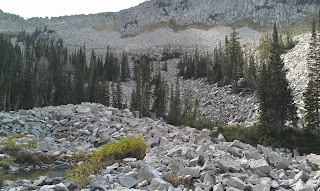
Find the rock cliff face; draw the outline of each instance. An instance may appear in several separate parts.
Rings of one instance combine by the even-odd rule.
[[[178,25],[186,25],[199,24],[207,26],[226,25],[245,20],[249,20],[261,26],[266,27],[271,27],[276,19],[279,23],[279,27],[289,26],[306,15],[311,12],[316,12],[319,6],[319,1],[314,1],[317,3],[308,3],[304,1],[268,0],[151,0],[131,9],[125,10],[118,13],[116,19],[120,27],[122,32],[128,33],[137,32],[142,28],[154,23],[169,22]]]
[[[100,29],[104,29],[109,28],[118,30],[123,34],[137,34],[148,28],[161,27],[160,23],[169,23],[171,26],[180,27],[188,25],[201,25],[209,27],[220,25],[228,25],[236,22],[247,21],[253,22],[263,27],[271,27],[276,19],[280,27],[288,26],[296,22],[311,13],[316,13],[320,5],[320,1],[296,0],[289,1],[285,0],[150,0],[139,5],[116,13],[103,13],[90,15],[86,16],[82,15],[53,18],[49,20],[48,18],[34,18],[26,20],[18,16],[4,13],[0,10],[0,16],[1,20],[0,25],[3,30],[11,30],[14,28],[21,30],[21,27],[25,27],[37,25],[49,25],[53,23],[60,24],[64,24],[64,22],[82,27],[91,26]]]

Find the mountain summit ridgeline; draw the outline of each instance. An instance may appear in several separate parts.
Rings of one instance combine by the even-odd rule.
[[[15,15],[4,13],[0,10],[0,29],[10,31],[13,29],[20,30],[29,26],[48,25],[66,22],[75,24],[76,23],[82,26],[92,26],[99,30],[106,29],[114,29],[123,34],[129,35],[138,34],[146,30],[168,26],[179,29],[179,28],[192,25],[197,25],[205,27],[212,27],[220,25],[231,25],[237,23],[245,26],[249,22],[262,27],[271,27],[275,20],[278,22],[280,28],[290,26],[295,24],[311,14],[316,13],[320,6],[320,0],[150,0],[139,5],[116,13],[102,13],[85,16],[81,15],[53,18],[33,18],[25,20],[21,17]],[[77,22],[80,17],[83,22]]]

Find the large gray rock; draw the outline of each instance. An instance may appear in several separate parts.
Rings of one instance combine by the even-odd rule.
[[[226,172],[227,171],[235,172],[239,172],[241,168],[240,163],[239,163],[233,159],[231,158],[223,158],[225,159],[220,159],[216,160],[216,164],[218,168],[219,167],[222,171]]]
[[[168,188],[168,183],[161,179],[157,178],[153,178],[148,188],[149,191],[160,190],[164,190]]]
[[[207,184],[208,185],[215,185],[216,181],[216,180],[215,176],[211,174],[208,172],[207,172],[204,177],[203,183]]]
[[[259,159],[261,160],[254,160],[249,162],[249,164],[250,168],[254,171],[259,171],[265,174],[269,174],[271,172],[271,168],[267,162],[263,159]]]
[[[320,155],[312,154],[311,154],[307,156],[307,164],[314,170],[319,170],[320,168]]]
[[[230,145],[232,147],[236,147],[242,149],[246,149],[247,147],[245,144],[238,140],[234,140]]]
[[[45,185],[40,188],[40,191],[69,191],[67,187],[62,183],[60,183],[56,185]]]
[[[191,177],[195,178],[199,177],[200,173],[200,167],[187,167],[185,168],[180,170],[178,174],[182,176],[190,175]]]
[[[249,160],[252,159],[258,160],[261,159],[261,154],[256,150],[248,150],[250,151],[245,151],[244,154],[245,158]]]
[[[226,182],[227,186],[230,187],[239,188],[237,189],[244,190],[246,187],[246,185],[243,181],[236,177],[230,177],[232,178],[228,178]]]
[[[278,155],[277,153],[273,152],[268,152],[267,157],[268,162],[272,165],[278,169],[287,169],[290,164],[290,161],[287,159]]]
[[[299,179],[298,183],[297,181],[295,188],[294,186],[294,191],[313,191],[313,189],[309,187],[306,187],[305,182],[304,184],[303,180]]]
[[[135,178],[129,177],[123,177],[125,176],[119,178],[119,183],[123,186],[127,188],[131,188],[138,184],[138,182]]]
[[[41,176],[36,180],[34,181],[33,185],[36,186],[41,186],[45,185],[47,180],[48,180],[48,177],[46,176]]]
[[[218,185],[217,183],[214,187],[213,185],[213,191],[224,191],[223,186],[220,182]]]
[[[299,180],[301,179],[302,180],[305,182],[309,179],[309,175],[304,172],[305,171],[300,171],[299,173],[294,176],[294,179],[298,181]]]

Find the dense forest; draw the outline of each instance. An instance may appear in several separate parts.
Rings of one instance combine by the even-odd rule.
[[[129,108],[133,111],[139,111],[139,116],[152,116],[163,117],[169,122],[176,125],[204,119],[199,116],[199,100],[192,98],[191,92],[180,92],[179,77],[186,79],[206,78],[209,84],[217,83],[219,86],[232,85],[233,94],[242,92],[251,93],[258,89],[262,79],[261,75],[269,64],[275,39],[268,34],[262,38],[259,48],[260,53],[258,57],[242,49],[236,29],[231,33],[230,37],[226,36],[225,41],[214,48],[213,54],[200,54],[196,47],[194,53],[183,53],[181,49],[177,51],[165,46],[160,59],[146,55],[135,55],[130,58],[127,54],[117,55],[108,49],[105,55],[97,55],[93,49],[90,56],[86,55],[85,45],[72,52],[65,47],[62,39],[55,39],[53,30],[43,28],[29,34],[23,31],[16,37],[0,34],[0,41],[0,110],[7,111],[52,105],[75,104],[83,102],[95,102],[121,109]],[[169,84],[162,74],[168,70],[167,61],[174,58],[179,58],[177,79],[175,84]],[[284,39],[281,34],[276,38],[279,54],[284,53],[296,44],[292,39],[290,34],[286,34]],[[130,103],[123,103],[122,82],[134,80],[136,85],[132,89]],[[161,61],[165,62],[160,70],[154,70],[154,65]],[[129,61],[133,64],[130,69]]]
[[[15,44],[11,43],[9,36],[0,34],[0,84],[1,88],[0,93],[0,110],[11,111],[9,110],[28,109],[35,107],[41,107],[49,105],[75,104],[87,101],[92,102],[99,102],[110,106],[110,100],[114,100],[113,105],[119,107],[119,105],[115,105],[115,100],[119,99],[119,85],[120,81],[126,81],[130,76],[127,55],[123,54],[121,61],[111,52],[107,51],[104,63],[101,56],[97,56],[93,50],[90,59],[90,63],[86,62],[85,45],[74,52],[70,52],[63,44],[63,39],[55,40],[49,36],[55,31],[38,29],[30,35],[23,32],[18,35],[17,40]],[[110,89],[115,89],[111,94]],[[109,81],[114,82],[109,85]]]

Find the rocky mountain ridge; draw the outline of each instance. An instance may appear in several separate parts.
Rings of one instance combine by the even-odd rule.
[[[12,32],[16,33],[24,30],[28,32],[33,32],[36,28],[45,26],[56,31],[58,37],[62,37],[70,48],[82,46],[84,44],[88,45],[88,50],[95,49],[100,50],[105,53],[105,47],[109,45],[114,48],[120,51],[128,51],[133,50],[136,52],[140,50],[146,51],[158,47],[163,47],[163,45],[173,44],[177,46],[188,47],[192,44],[193,48],[197,45],[206,49],[203,51],[210,51],[218,42],[213,43],[216,39],[210,40],[202,36],[210,37],[211,35],[224,37],[230,33],[224,27],[220,30],[221,26],[231,25],[237,23],[242,27],[252,24],[266,28],[273,25],[274,21],[277,20],[278,24],[282,28],[296,23],[313,14],[317,13],[320,6],[319,1],[305,1],[297,0],[293,1],[275,0],[172,0],[150,0],[131,8],[114,13],[103,13],[87,15],[78,15],[49,18],[32,18],[26,20],[19,16],[0,11],[0,32]],[[245,36],[255,35],[255,30],[246,30]],[[183,38],[177,37],[185,32],[188,36],[188,41]],[[130,36],[140,36],[136,38],[121,38]],[[171,28],[171,30],[163,30],[167,28]],[[160,40],[157,36],[161,36]]]
[[[14,139],[17,143],[22,144],[27,142],[31,138],[37,140],[38,148],[27,152],[43,152],[62,157],[81,152],[89,153],[103,143],[111,143],[123,137],[142,135],[149,146],[145,158],[139,161],[134,158],[127,158],[108,167],[99,174],[91,177],[92,179],[90,186],[82,191],[97,190],[135,190],[189,191],[230,191],[251,190],[255,191],[270,190],[284,191],[289,190],[299,191],[320,190],[320,156],[313,154],[301,157],[297,152],[282,148],[269,148],[259,145],[255,147],[243,143],[239,141],[227,142],[221,134],[216,138],[210,138],[210,130],[205,129],[201,131],[188,127],[176,127],[160,121],[156,121],[149,118],[137,118],[130,110],[120,110],[99,104],[83,103],[79,105],[69,105],[53,107],[37,108],[8,113],[0,112],[1,136],[19,133],[28,134],[27,138]],[[35,180],[27,180],[7,181],[3,190],[61,190],[65,191],[72,190],[73,185],[61,178],[50,179],[44,175]],[[76,164],[69,161],[56,161],[54,168],[66,168]],[[170,178],[171,174],[182,180],[174,187]],[[20,168],[30,170],[28,166]]]
[[[244,20],[253,22],[262,27],[271,27],[276,19],[279,24],[280,28],[292,25],[293,24],[311,13],[317,13],[320,3],[319,1],[305,1],[297,0],[293,1],[279,0],[193,0],[150,0],[144,2],[137,6],[114,13],[103,13],[88,15],[83,15],[67,16],[48,19],[49,18],[33,18],[26,20],[18,16],[7,14],[0,11],[1,24],[6,20],[10,20],[13,25],[19,25],[20,28],[26,25],[48,24],[52,22],[66,22],[73,23],[80,18],[84,21],[82,24],[90,25],[97,28],[113,28],[124,34],[138,34],[146,28],[159,23],[168,23],[180,27],[191,25],[202,25],[207,27],[211,27],[221,25],[229,25]]]

